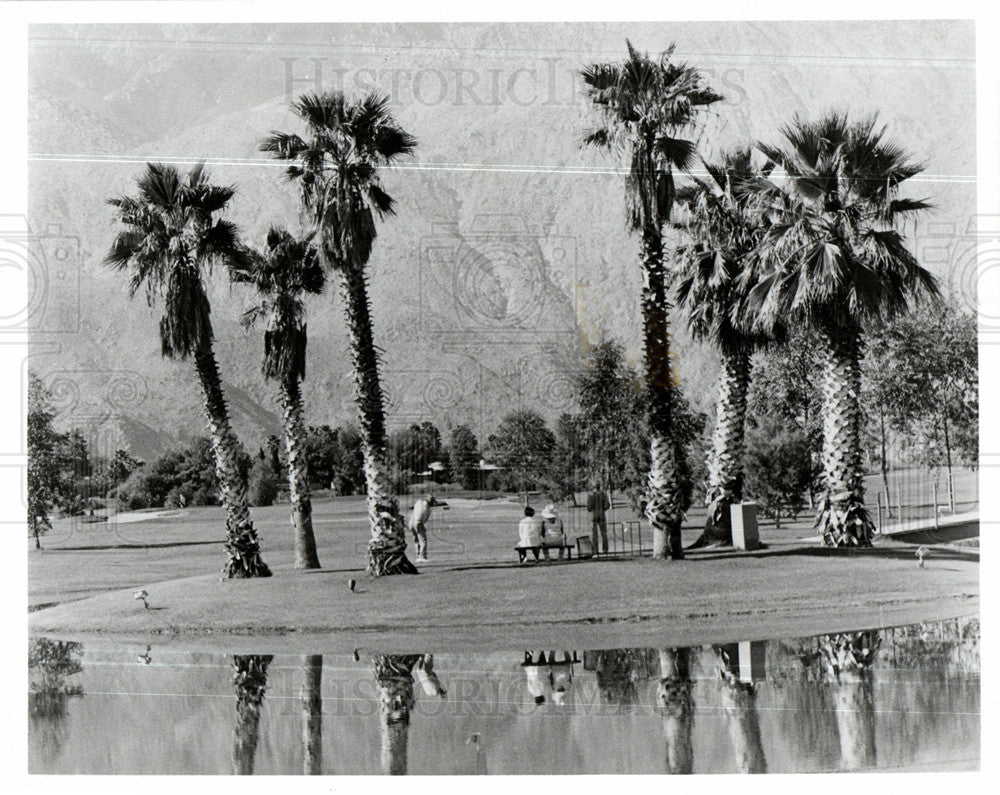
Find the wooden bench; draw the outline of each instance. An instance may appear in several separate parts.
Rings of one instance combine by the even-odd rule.
[[[553,546],[539,545],[527,547],[515,546],[514,548],[518,555],[520,564],[527,560],[527,555],[530,551],[534,557],[535,561],[539,561],[539,554],[546,550],[550,552],[558,552],[565,549],[568,560],[572,560],[573,554],[574,546],[569,544],[563,544]]]

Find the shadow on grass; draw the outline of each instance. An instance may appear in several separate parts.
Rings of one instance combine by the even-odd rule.
[[[72,551],[87,551],[133,549],[151,549],[214,545],[221,545],[225,543],[225,539],[207,541],[187,541],[152,543],[130,543],[98,545],[66,546],[48,546],[43,549],[49,552]]]
[[[867,548],[835,548],[819,546],[811,547],[796,546],[774,549],[763,549],[750,552],[731,548],[714,548],[695,550],[686,553],[687,560],[700,562],[733,559],[785,557],[846,558],[859,558],[866,557],[884,559],[907,560],[916,559],[915,551],[912,547],[902,548],[891,548],[878,546]],[[963,551],[948,549],[935,548],[928,554],[928,559],[938,559],[961,560],[979,559],[978,550]]]

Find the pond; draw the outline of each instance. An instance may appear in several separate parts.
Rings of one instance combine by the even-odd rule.
[[[980,761],[980,626],[977,617],[932,623],[813,637],[679,648],[559,649],[449,654],[419,648],[412,654],[387,654],[368,649],[349,654],[237,654],[181,651],[165,646],[125,647],[99,641],[85,644],[44,637],[30,639],[29,766],[30,773],[97,774],[505,774],[807,772],[858,770],[976,770]]]

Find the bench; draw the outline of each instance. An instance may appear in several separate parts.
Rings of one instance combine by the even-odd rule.
[[[520,564],[525,561],[529,552],[534,556],[535,561],[538,561],[540,553],[544,551],[555,552],[558,554],[561,550],[565,550],[568,560],[572,560],[574,545],[566,544],[560,545],[540,545],[525,547],[517,546],[513,547],[518,554]]]

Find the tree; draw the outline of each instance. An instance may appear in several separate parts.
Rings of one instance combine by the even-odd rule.
[[[576,398],[581,408],[580,448],[586,463],[588,480],[602,484],[605,489],[625,489],[630,485],[624,478],[625,468],[623,464],[633,454],[637,433],[641,438],[640,446],[649,442],[644,432],[646,423],[641,403],[642,391],[639,377],[626,361],[624,348],[618,343],[605,337],[584,349],[583,366],[576,380]]]
[[[375,218],[394,214],[394,200],[382,189],[377,170],[414,151],[416,141],[400,127],[390,115],[388,99],[373,93],[356,102],[348,102],[342,92],[332,91],[321,95],[303,94],[292,107],[308,128],[308,141],[296,134],[273,132],[260,147],[280,159],[291,161],[286,176],[299,184],[302,205],[318,237],[323,264],[339,274],[341,297],[346,311],[364,456],[370,526],[367,571],[374,576],[417,572],[405,555],[405,525],[392,494],[386,471],[384,402],[378,372],[379,357],[373,338],[365,268],[376,236]]]
[[[754,166],[750,148],[725,153],[716,164],[703,161],[709,180],[692,177],[692,184],[678,190],[678,200],[685,211],[676,226],[683,234],[683,242],[676,247],[671,279],[677,304],[694,339],[710,343],[722,353],[712,445],[707,457],[706,520],[705,530],[693,547],[714,543],[732,545],[730,506],[743,498],[743,447],[747,392],[751,369],[751,356],[767,339],[734,321],[747,284],[738,280],[760,241],[763,225],[756,209],[754,188],[762,172]]]
[[[117,449],[114,454],[113,458],[108,462],[104,472],[104,476],[110,488],[116,488],[122,484],[134,471],[143,466],[143,462],[133,457],[126,451],[122,449]]]
[[[248,328],[258,321],[265,323],[262,371],[264,378],[278,383],[283,416],[284,436],[288,467],[288,482],[295,535],[295,567],[309,569],[320,568],[313,531],[301,388],[306,372],[307,327],[305,319],[304,295],[321,293],[325,285],[325,276],[316,249],[282,229],[271,228],[268,233],[265,248],[229,270],[233,282],[253,285],[260,299],[243,316],[244,327]],[[276,451],[272,451],[271,459],[277,458]]]
[[[501,421],[495,432],[488,437],[488,450],[491,462],[497,465],[502,473],[499,477],[502,488],[508,491],[529,491],[549,482],[553,455],[556,445],[556,438],[541,415],[532,410],[523,409],[508,413]]]
[[[244,451],[231,427],[214,349],[209,300],[204,287],[205,271],[214,264],[239,265],[247,256],[234,224],[217,216],[234,196],[235,188],[212,185],[202,164],[194,166],[183,181],[174,166],[150,163],[137,181],[138,195],[108,200],[116,208],[121,228],[104,261],[113,268],[127,272],[130,297],[145,285],[147,301],[151,305],[156,295],[165,292],[164,309],[159,326],[162,356],[183,360],[193,357],[204,396],[204,406],[212,442],[222,501],[227,511],[226,564],[223,571],[228,578],[270,576],[270,570],[264,562],[249,511],[246,475],[240,473],[239,460]]]
[[[903,219],[927,207],[927,202],[899,197],[900,186],[923,169],[909,161],[902,147],[888,139],[874,117],[851,123],[845,114],[831,113],[814,123],[797,118],[783,129],[785,149],[757,144],[776,168],[771,180],[762,181],[761,197],[770,220],[759,249],[758,266],[745,274],[754,284],[744,310],[757,329],[766,331],[786,322],[804,323],[818,331],[823,347],[823,493],[817,511],[816,527],[828,546],[870,546],[875,527],[864,505],[861,435],[861,366],[864,324],[880,323],[904,310],[917,293],[939,294],[936,282],[907,249],[899,227]]]
[[[36,549],[41,549],[40,536],[51,530],[50,514],[54,508],[58,496],[59,478],[58,436],[53,427],[55,413],[50,392],[35,373],[29,369],[27,427],[27,518],[29,535],[34,537]]]
[[[441,435],[436,426],[431,422],[425,421],[419,424],[412,424],[407,428],[396,431],[390,435],[388,447],[389,468],[393,475],[397,491],[403,491],[414,477],[428,470],[431,464],[443,458]]]
[[[930,466],[945,466],[947,470],[949,501],[954,511],[953,465],[956,461],[974,468],[978,463],[978,349],[976,319],[972,314],[957,309],[954,300],[933,305],[920,304],[914,310],[871,332],[872,350],[863,372],[864,398],[880,419],[879,438],[884,481],[886,465],[886,425],[903,436],[918,451],[921,461]]]
[[[459,483],[463,489],[476,489],[480,487],[478,466],[480,458],[478,439],[467,425],[457,425],[450,431],[448,441],[448,452],[449,464],[455,481]]]
[[[554,494],[558,499],[570,499],[576,506],[575,493],[584,490],[588,487],[588,470],[584,437],[585,426],[581,415],[563,412],[557,419],[555,432],[556,444],[553,454],[553,463],[551,477]]]
[[[793,517],[803,508],[803,496],[810,486],[817,473],[814,465],[808,438],[800,428],[788,424],[779,417],[771,415],[763,417],[748,431],[745,464],[746,478],[745,489],[748,494],[759,502],[764,509],[772,513],[779,527],[782,511],[790,512]]]
[[[601,125],[587,135],[584,142],[616,151],[625,157],[629,170],[625,181],[628,228],[640,233],[644,283],[642,302],[645,366],[645,384],[650,440],[650,464],[645,514],[653,528],[653,558],[683,558],[680,530],[688,484],[684,481],[683,452],[673,435],[672,416],[673,391],[676,385],[669,342],[667,293],[663,251],[663,225],[669,222],[675,199],[674,169],[685,168],[693,161],[695,145],[678,134],[695,128],[704,110],[723,98],[706,86],[696,68],[672,62],[673,45],[656,61],[640,53],[628,42],[625,62],[593,64],[582,71],[587,97],[600,113]]]

